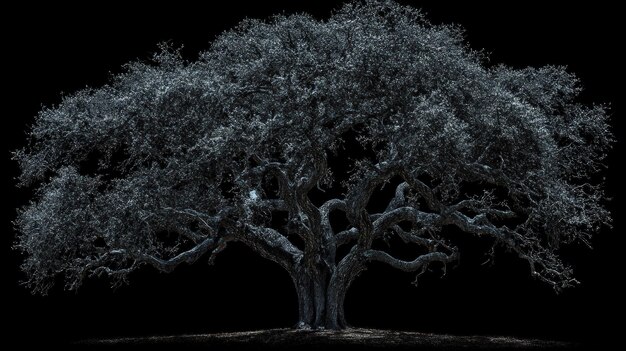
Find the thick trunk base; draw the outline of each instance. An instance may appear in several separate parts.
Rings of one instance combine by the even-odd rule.
[[[323,329],[338,330],[348,328],[345,318],[343,303],[344,305],[345,289],[343,286],[330,282],[326,275],[322,274],[317,276],[317,278],[313,278],[308,274],[302,274],[294,278],[294,282],[298,293],[299,319],[294,328],[308,330],[313,329]]]

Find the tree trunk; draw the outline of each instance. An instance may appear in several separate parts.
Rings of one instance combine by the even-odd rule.
[[[311,270],[301,269],[292,277],[297,290],[299,313],[299,318],[296,328],[301,329],[329,329],[336,330],[346,328],[347,326],[345,319],[343,304],[345,296],[345,284],[334,279],[329,272],[322,270],[315,272],[311,272]]]
[[[312,281],[307,277],[297,273],[293,278],[297,293],[299,313],[299,319],[296,328],[301,329],[309,329],[314,325],[315,309],[312,292]]]

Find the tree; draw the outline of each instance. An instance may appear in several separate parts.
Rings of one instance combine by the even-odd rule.
[[[448,233],[457,230],[513,252],[528,263],[532,275],[559,290],[576,284],[572,271],[559,256],[561,244],[580,242],[590,245],[591,235],[611,220],[603,205],[600,172],[612,139],[604,107],[577,104],[580,86],[575,76],[561,67],[526,68],[488,67],[480,54],[466,47],[460,27],[430,24],[417,10],[390,2],[373,0],[349,4],[322,22],[305,15],[278,16],[268,21],[247,20],[215,40],[196,62],[185,61],[177,50],[166,47],[148,63],[131,63],[105,87],[80,91],[64,98],[60,105],[41,110],[33,125],[28,146],[13,154],[21,168],[20,186],[36,187],[35,200],[20,211],[16,224],[19,233],[16,247],[25,253],[26,284],[36,292],[46,293],[58,276],[65,276],[66,289],[77,289],[87,276],[109,276],[115,285],[126,282],[130,273],[147,264],[165,273],[204,257],[211,261],[231,242],[240,242],[285,269],[293,280],[299,298],[299,327],[345,328],[343,302],[349,286],[370,262],[379,261],[404,271],[422,273],[431,265],[445,266],[457,260],[460,252]],[[392,256],[383,244],[388,237],[398,237],[416,252],[413,260]],[[383,185],[396,187],[387,204],[372,204],[372,194]],[[330,220],[335,215],[345,215],[345,229]]]

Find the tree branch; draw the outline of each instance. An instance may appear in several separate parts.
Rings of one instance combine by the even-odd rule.
[[[295,191],[295,196],[302,222],[306,224],[306,228],[304,238],[304,256],[305,262],[308,266],[313,267],[318,264],[320,259],[324,259],[328,265],[334,264],[335,256],[335,247],[334,238],[331,231],[323,230],[327,220],[322,218],[322,214],[319,208],[314,205],[308,196],[309,191],[316,185],[326,172],[327,168],[327,161],[325,151],[322,149],[314,148],[311,159],[304,164],[312,163],[312,167],[308,167],[303,166],[301,170],[304,174],[298,173],[298,182]]]
[[[232,210],[232,207],[227,207],[221,210],[217,215],[213,216],[209,216],[209,215],[190,208],[183,209],[179,209],[170,207],[164,207],[163,210],[168,211],[175,212],[173,213],[181,214],[195,218],[201,222],[206,228],[211,229],[213,225],[223,219],[226,213]]]
[[[426,247],[430,247],[436,243],[432,240],[418,236],[423,232],[434,225],[442,223],[443,219],[440,215],[431,213],[425,213],[410,207],[403,207],[383,214],[380,214],[374,222],[374,239],[381,237],[387,229],[391,229],[405,242],[409,242],[419,244]],[[340,232],[335,235],[338,247],[358,238],[359,232],[355,227]],[[402,229],[397,223],[407,220],[413,223],[421,223],[424,227],[417,231],[412,231],[408,232]]]
[[[353,228],[346,230],[340,232],[335,235],[335,238],[337,247],[338,247],[349,242],[358,238],[359,233],[358,229],[357,229],[353,227]]]
[[[490,207],[484,205],[490,205],[486,201],[477,199],[466,199],[448,207],[446,211],[451,212],[459,211],[465,209],[470,209],[479,213],[486,214],[490,214],[495,216],[499,218],[512,218],[516,216],[515,212],[508,210],[498,209]]]
[[[244,224],[246,231],[236,236],[236,239],[244,243],[263,257],[271,260],[279,264],[288,271],[291,271],[294,264],[298,262],[302,257],[302,251],[296,247],[283,235],[277,231],[271,228],[259,227],[249,224]]]
[[[172,258],[166,260],[147,254],[142,254],[138,257],[138,261],[142,261],[150,264],[159,270],[168,273],[172,271],[180,264],[184,262],[190,264],[194,262],[205,253],[214,247],[216,243],[216,238],[209,237],[191,249],[181,253]]]
[[[434,262],[439,262],[446,264],[454,261],[458,259],[458,252],[454,251],[450,255],[440,252],[433,252],[422,255],[412,261],[404,261],[393,257],[385,252],[377,250],[368,250],[364,252],[364,257],[371,261],[377,261],[385,263],[397,269],[407,272],[411,272],[419,270]]]
[[[400,168],[396,163],[380,162],[369,169],[366,174],[362,175],[360,181],[355,184],[350,191],[345,202],[349,205],[346,212],[347,220],[357,229],[359,234],[357,239],[357,243],[361,250],[367,249],[371,246],[373,239],[373,224],[371,219],[365,208],[368,203],[375,188],[398,172]]]
[[[514,247],[515,245],[510,234],[510,230],[504,226],[499,228],[497,227],[487,220],[483,213],[471,218],[457,211],[446,216],[444,220],[444,224],[453,224],[463,231],[481,236],[490,236]]]
[[[356,214],[366,207],[375,188],[394,175],[399,171],[399,167],[394,164],[390,164],[386,162],[381,162],[371,167],[367,173],[362,176],[360,181],[352,188],[345,202],[351,206],[348,208],[349,212]]]
[[[446,222],[454,225],[466,232],[475,234],[479,236],[489,236],[494,238],[517,254],[521,258],[527,261],[532,275],[536,278],[551,285],[556,291],[578,283],[575,279],[571,278],[572,270],[564,265],[553,252],[543,247],[537,240],[531,236],[523,236],[510,229],[505,226],[497,227],[490,223],[483,214],[470,218],[460,212],[456,212],[446,217]]]
[[[432,189],[427,185],[418,179],[417,177],[406,171],[402,170],[401,173],[402,176],[410,186],[412,190],[416,191],[425,201],[428,208],[436,212],[441,212],[443,206],[442,205],[435,195]]]
[[[394,225],[391,227],[395,233],[406,243],[413,243],[421,245],[429,248],[432,248],[434,244],[433,240],[425,238],[419,236],[423,231],[419,231],[419,234],[412,231],[410,232],[405,231],[398,225]]]
[[[318,182],[323,176],[327,169],[327,162],[325,152],[324,150],[316,150],[312,152],[312,157],[309,161],[313,164],[313,168],[311,169],[311,173],[308,177],[303,175],[298,177],[297,191],[300,193],[308,193]]]
[[[390,211],[399,207],[405,204],[405,198],[404,194],[407,189],[409,188],[409,184],[407,182],[403,182],[397,186],[394,197],[391,199],[386,209],[385,208],[385,212]]]
[[[373,222],[375,235],[381,234],[390,227],[402,221],[408,221],[412,223],[419,223],[425,226],[435,223],[441,219],[440,215],[433,213],[428,213],[420,211],[412,207],[401,207],[385,213]]]
[[[337,209],[346,212],[347,208],[345,201],[338,199],[332,199],[327,201],[320,207],[319,211],[320,211],[323,230],[334,235],[330,223],[330,214],[332,211]]]

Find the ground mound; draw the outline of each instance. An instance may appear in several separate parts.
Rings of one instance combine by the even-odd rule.
[[[156,346],[178,348],[187,346],[198,347],[209,350],[222,349],[295,349],[299,350],[308,349],[324,350],[331,349],[389,349],[436,350],[476,349],[483,350],[518,349],[523,350],[565,348],[570,348],[577,345],[562,342],[533,339],[522,339],[510,337],[475,336],[459,336],[400,331],[358,328],[339,331],[321,331],[282,329],[275,329],[237,332],[186,335],[122,338],[101,339],[84,341],[79,343],[95,346],[118,348],[126,346],[135,347],[145,346],[151,349]]]

